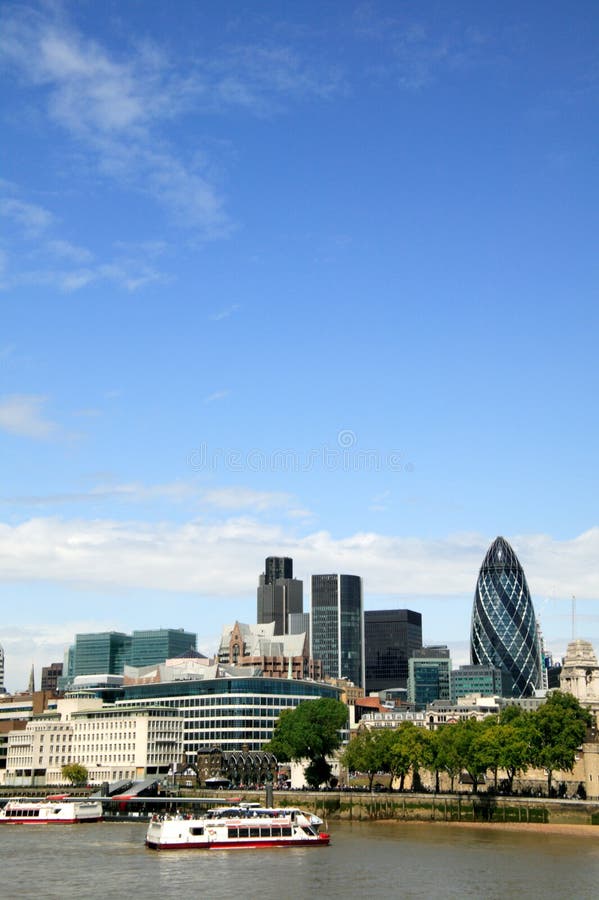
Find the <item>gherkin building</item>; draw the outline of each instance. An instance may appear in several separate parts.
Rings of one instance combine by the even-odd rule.
[[[497,537],[488,550],[479,572],[473,604],[471,635],[471,663],[494,666],[509,674],[512,681],[512,697],[530,697],[536,688],[541,687],[541,659],[535,614],[524,571],[510,544],[502,537]]]

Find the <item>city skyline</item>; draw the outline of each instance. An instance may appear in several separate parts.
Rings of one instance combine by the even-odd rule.
[[[166,2],[91,4],[6,1],[0,11],[3,168],[0,184],[0,454],[0,595],[6,688],[25,688],[31,670],[58,661],[76,633],[178,627],[197,633],[199,650],[214,652],[223,622],[254,619],[256,574],[268,554],[293,557],[296,577],[307,585],[316,572],[351,572],[363,577],[365,609],[408,608],[422,613],[424,642],[449,644],[455,664],[468,661],[470,612],[481,558],[496,534],[505,534],[523,566],[548,650],[562,656],[572,635],[571,596],[576,596],[577,635],[599,645],[599,546],[596,396],[597,70],[598,19],[595,4],[481,4],[314,3],[286,6],[265,0],[258,11],[238,0],[222,9],[180,0],[175,17]]]

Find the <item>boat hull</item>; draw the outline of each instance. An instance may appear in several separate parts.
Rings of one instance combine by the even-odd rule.
[[[159,843],[146,840],[146,846],[150,849],[157,850],[214,850],[259,849],[301,847],[328,846],[330,841],[329,835],[321,832],[315,840],[294,839],[280,840],[215,841],[211,842],[181,843]]]

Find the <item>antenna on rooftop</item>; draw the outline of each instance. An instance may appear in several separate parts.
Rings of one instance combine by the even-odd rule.
[[[572,610],[571,614],[572,618],[572,641],[576,640],[576,599],[575,595],[572,595]]]

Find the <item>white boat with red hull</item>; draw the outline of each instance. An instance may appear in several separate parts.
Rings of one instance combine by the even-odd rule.
[[[323,819],[295,808],[267,808],[251,804],[209,809],[203,816],[193,817],[181,814],[154,816],[149,823],[146,839],[146,847],[158,850],[194,849],[220,850],[225,849],[248,849],[328,846],[330,839],[329,834],[319,831]]]
[[[82,798],[71,798],[65,795],[61,795],[39,800],[24,798],[11,798],[0,811],[0,824],[75,824],[87,822],[97,822],[103,820],[103,808],[100,800],[90,800]]]

